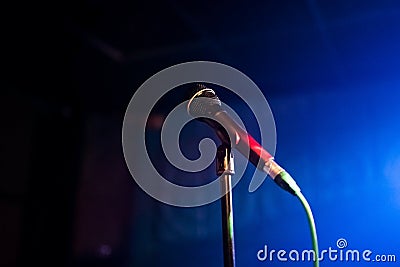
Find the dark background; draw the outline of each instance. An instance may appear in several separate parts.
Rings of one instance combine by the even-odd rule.
[[[124,161],[121,142],[122,123],[125,110],[136,89],[153,74],[174,64],[196,60],[217,61],[234,67],[248,75],[263,91],[270,104],[276,120],[278,141],[276,159],[291,172],[303,189],[314,211],[322,249],[335,246],[337,238],[346,238],[351,249],[370,249],[376,254],[395,254],[399,261],[400,185],[400,106],[400,1],[315,1],[311,0],[230,2],[198,1],[85,1],[25,2],[5,2],[2,11],[2,47],[1,132],[0,235],[0,266],[137,266],[222,266],[222,255],[219,202],[193,209],[170,207],[154,200],[141,191],[131,178]],[[247,192],[249,180],[245,177],[234,190],[237,266],[290,265],[303,266],[307,263],[258,262],[255,254],[266,244],[272,249],[305,249],[311,246],[304,212],[297,200],[267,181],[253,195]],[[157,154],[159,126],[171,103],[158,110],[148,128],[154,144],[148,148]],[[367,263],[324,262],[324,266],[363,266]],[[193,132],[209,133],[205,126],[197,125]],[[368,263],[392,267],[397,263]],[[245,162],[239,155],[237,165]],[[236,104],[228,97],[224,102]]]

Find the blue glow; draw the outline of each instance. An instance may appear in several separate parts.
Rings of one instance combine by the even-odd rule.
[[[371,250],[374,254],[395,254],[398,263],[400,259],[400,110],[400,8],[394,2],[387,7],[379,9],[376,14],[349,12],[356,9],[349,4],[349,8],[332,14],[339,14],[337,18],[329,18],[329,10],[321,10],[323,20],[318,20],[318,27],[286,27],[292,31],[267,33],[266,39],[252,43],[250,48],[234,55],[239,63],[244,58],[252,58],[254,64],[245,67],[234,65],[247,74],[262,88],[270,104],[276,120],[278,142],[275,160],[284,167],[298,183],[313,209],[319,240],[319,249],[337,248],[336,241],[341,238],[347,239],[348,249]],[[257,252],[265,246],[276,250],[311,249],[311,241],[305,213],[297,199],[279,188],[269,179],[254,193],[248,193],[249,180],[245,176],[235,188],[233,198],[237,266],[312,266],[309,262],[260,262],[257,258]],[[219,202],[203,207],[186,210],[167,206],[147,200],[157,206],[156,220],[152,227],[153,238],[143,237],[133,237],[136,242],[136,263],[145,263],[152,266],[223,266],[222,257],[221,223]],[[320,266],[370,266],[368,262],[336,262],[325,260]],[[235,164],[242,164],[245,160],[236,152]],[[137,249],[143,242],[147,244],[141,255]],[[250,122],[245,121],[251,130],[258,127]],[[286,88],[285,93],[279,94],[275,88]],[[275,87],[274,94],[269,94],[269,87]],[[367,5],[374,1],[362,1]],[[144,230],[139,224],[138,231]],[[393,267],[396,263],[386,263]]]

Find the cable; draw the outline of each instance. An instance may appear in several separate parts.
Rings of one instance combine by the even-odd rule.
[[[312,243],[313,250],[315,255],[314,262],[314,267],[319,267],[319,255],[318,242],[315,224],[314,218],[309,204],[304,196],[301,192],[300,187],[296,183],[294,179],[286,171],[281,168],[279,174],[275,178],[281,179],[277,183],[283,188],[298,197],[300,201],[306,212],[310,228]]]
[[[314,263],[314,267],[319,267],[319,255],[318,242],[314,218],[310,207],[309,204],[304,196],[301,192],[302,191],[297,191],[296,194],[300,201],[306,212],[310,228],[312,242],[313,250],[315,254]]]

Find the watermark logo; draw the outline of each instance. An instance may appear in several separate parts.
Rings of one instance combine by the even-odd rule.
[[[339,238],[336,243],[337,247],[340,249],[346,248],[348,244],[347,245],[347,240],[343,238]]]
[[[339,238],[336,242],[336,248],[329,247],[328,249],[321,250],[318,255],[312,250],[304,250],[300,251],[294,249],[289,251],[281,249],[277,251],[273,249],[269,250],[268,246],[264,244],[264,248],[259,250],[257,253],[257,259],[263,262],[265,261],[272,262],[276,260],[285,262],[286,261],[302,262],[307,261],[307,262],[314,261],[318,257],[319,261],[323,261],[326,260],[336,262],[336,261],[345,262],[385,262],[396,263],[396,254],[375,254],[370,250],[345,249],[349,246],[347,240],[343,238]]]
[[[145,138],[146,123],[153,108],[160,98],[173,89],[181,85],[202,82],[221,86],[231,91],[241,98],[250,108],[255,118],[261,133],[260,144],[268,150],[272,156],[275,152],[276,140],[275,122],[269,105],[262,92],[250,78],[235,68],[216,62],[197,61],[179,64],[165,69],[157,73],[144,82],[136,91],[128,105],[123,122],[122,135],[123,153],[130,173],[136,182],[147,194],[164,203],[182,207],[191,207],[204,205],[212,202],[222,197],[226,193],[220,189],[220,177],[205,185],[191,187],[174,184],[167,180],[157,171],[150,158],[146,147]],[[211,139],[205,138],[199,144],[200,158],[193,160],[186,158],[182,153],[179,146],[179,133],[186,124],[193,119],[186,111],[188,101],[184,101],[176,106],[168,115],[163,124],[161,132],[161,142],[163,151],[171,165],[187,172],[196,172],[206,169],[214,161],[217,146]],[[250,183],[249,191],[253,193],[261,184],[267,175],[255,171]],[[223,102],[223,98],[220,95],[221,105],[243,128],[244,126],[239,115],[227,104]],[[237,167],[232,178],[232,186],[236,185],[243,176],[246,166]]]

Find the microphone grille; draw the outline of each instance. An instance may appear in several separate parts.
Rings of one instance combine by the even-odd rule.
[[[196,84],[195,88],[197,92],[195,93],[189,101],[187,108],[188,113],[193,116],[199,116],[212,115],[216,113],[217,111],[221,110],[221,102],[214,91],[202,84]]]

